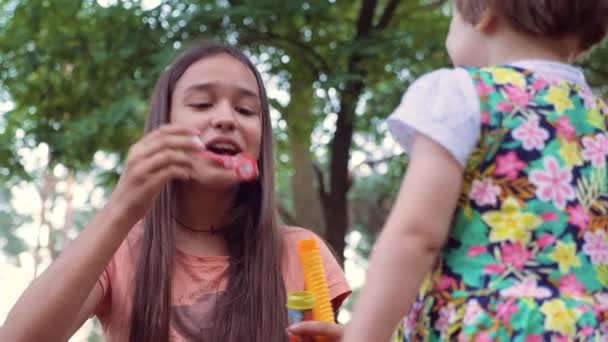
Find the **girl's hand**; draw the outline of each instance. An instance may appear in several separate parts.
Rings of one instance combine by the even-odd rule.
[[[343,326],[335,323],[331,323],[318,321],[307,321],[298,323],[288,327],[288,333],[298,336],[321,336],[325,337],[327,342],[336,342],[340,341],[343,335]]]
[[[142,139],[130,148],[124,170],[112,195],[109,202],[118,210],[134,223],[141,219],[151,207],[156,197],[164,185],[171,179],[186,181],[190,179],[194,159],[199,157],[195,153],[204,149],[204,148],[196,130],[187,127],[174,124],[167,124],[149,133]]]

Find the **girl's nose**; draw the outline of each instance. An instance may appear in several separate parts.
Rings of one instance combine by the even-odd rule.
[[[231,106],[224,105],[220,107],[216,113],[213,113],[211,124],[214,128],[222,130],[233,130],[236,126],[233,110]]]
[[[235,123],[233,119],[231,118],[223,117],[221,118],[217,118],[212,121],[212,126],[217,129],[224,130],[233,130],[235,127]]]

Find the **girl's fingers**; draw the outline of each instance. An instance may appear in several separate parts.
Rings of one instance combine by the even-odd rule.
[[[183,167],[173,165],[160,170],[152,175],[150,181],[152,187],[158,188],[168,181],[170,179],[178,179],[184,182],[190,180],[189,170]]]
[[[127,161],[127,167],[139,164],[145,159],[156,154],[165,149],[203,150],[204,147],[200,138],[197,130],[184,126],[173,124],[165,125],[149,133],[137,143],[130,148]]]
[[[190,127],[177,124],[167,124],[161,126],[153,131],[149,132],[146,136],[162,135],[166,134],[169,135],[198,135],[199,131]]]
[[[190,168],[182,166],[174,165],[169,165],[169,166],[159,169],[155,172],[149,173],[145,176],[145,181],[139,183],[143,194],[156,194],[161,187],[171,179],[177,179],[185,182],[190,180]]]
[[[329,339],[329,341],[338,341],[342,337],[343,333],[344,327],[338,324],[318,321],[305,321],[288,327],[288,332],[295,335],[306,336],[323,336]]]
[[[139,143],[143,144],[140,158],[148,158],[161,152],[167,149],[179,149],[187,151],[192,150],[196,150],[200,151],[204,149],[203,143],[197,135],[193,135],[162,135],[158,136],[153,139],[149,138],[143,140]]]
[[[152,155],[134,167],[133,171],[136,177],[141,178],[141,180],[145,181],[145,177],[162,170],[174,166],[184,168],[190,170],[193,165],[192,158],[194,157],[180,150],[175,150],[167,149]]]

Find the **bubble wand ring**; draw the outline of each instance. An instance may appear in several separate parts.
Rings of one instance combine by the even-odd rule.
[[[248,182],[256,180],[258,178],[259,172],[256,159],[252,156],[246,153],[239,153],[235,155],[221,155],[207,151],[202,151],[201,154],[220,165],[225,169],[234,170],[237,176],[241,181]]]

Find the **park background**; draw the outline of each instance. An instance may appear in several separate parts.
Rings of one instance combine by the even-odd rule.
[[[434,69],[451,66],[443,45],[450,20],[450,2],[443,0],[215,0],[202,1],[142,0],[0,0],[0,325],[21,292],[35,276],[41,273],[105,202],[119,176],[129,147],[141,137],[149,98],[156,79],[173,55],[193,41],[205,38],[239,45],[252,57],[265,79],[271,101],[276,152],[277,182],[282,223],[312,228],[327,240],[343,264],[354,293],[340,313],[339,320],[347,323],[351,305],[363,280],[369,251],[390,209],[408,158],[388,135],[384,121],[414,78]],[[580,63],[596,93],[608,95],[608,46],[606,42]],[[101,341],[100,326],[92,319],[70,341]]]

